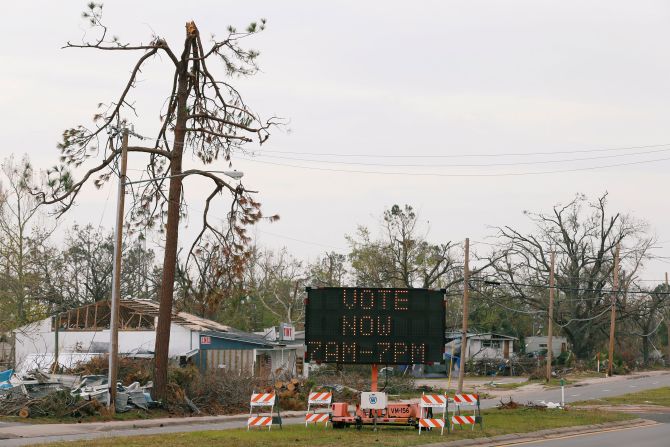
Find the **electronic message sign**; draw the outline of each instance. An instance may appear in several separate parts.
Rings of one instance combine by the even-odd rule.
[[[306,360],[318,362],[348,364],[423,364],[442,361],[444,349],[445,317],[444,290],[421,289],[366,288],[307,288],[308,296],[306,301],[305,338],[307,347]]]

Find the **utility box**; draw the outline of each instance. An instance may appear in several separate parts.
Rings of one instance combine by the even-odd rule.
[[[348,404],[346,403],[341,402],[337,403],[333,403],[332,406],[332,415],[338,417],[344,417],[349,416],[348,408]]]

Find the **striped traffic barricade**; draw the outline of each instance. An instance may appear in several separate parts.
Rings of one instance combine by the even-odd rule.
[[[326,426],[327,425],[329,420],[330,414],[328,413],[307,413],[305,419],[306,423],[306,427],[308,423],[313,423],[326,422]]]
[[[325,391],[315,392],[310,391],[308,395],[308,400],[307,413],[305,419],[305,427],[307,427],[309,423],[314,423],[325,422],[325,426],[327,427],[330,417],[330,406],[332,402],[332,392]],[[322,410],[326,410],[326,412],[316,413],[320,406]]]
[[[480,423],[480,428],[483,429],[483,421],[480,409],[480,399],[478,394],[455,394],[451,399],[454,405],[454,410],[450,419],[452,425],[457,425],[461,427],[464,425],[472,425],[471,429],[473,430],[476,423]],[[472,415],[461,415],[461,407],[466,407],[466,409],[472,408]]]
[[[475,416],[463,415],[455,415],[457,416],[452,416],[451,420],[452,424],[457,425],[474,425],[476,422],[476,418]]]
[[[421,428],[425,429],[440,428],[441,430],[441,435],[443,435],[445,424],[446,426],[446,420],[442,418],[420,418],[419,421],[419,435],[421,432]]]
[[[267,426],[270,430],[272,423],[272,416],[252,416],[248,418],[248,422],[247,426],[248,428],[254,426],[265,427]]]
[[[419,424],[419,434],[420,436],[422,429],[441,428],[441,435],[443,435],[445,425],[449,428],[448,424],[446,422],[446,417],[448,413],[448,405],[449,399],[446,395],[436,394],[427,394],[423,393],[419,402],[420,411]],[[442,418],[434,418],[432,413],[436,410],[442,412]]]
[[[268,427],[268,430],[271,430],[273,420],[273,416],[272,416],[276,399],[276,394],[273,392],[269,393],[252,393],[250,400],[250,411],[247,426],[247,431],[252,427]],[[269,407],[269,414],[262,415],[259,413],[268,413],[260,410]],[[256,416],[251,415],[256,408]]]

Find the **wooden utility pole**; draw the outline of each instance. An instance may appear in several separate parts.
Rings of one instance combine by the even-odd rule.
[[[549,303],[548,326],[547,354],[546,357],[546,381],[549,382],[551,378],[552,372],[553,339],[552,341],[553,333],[553,324],[554,292],[554,284],[555,278],[554,274],[555,266],[555,253],[551,252],[550,265],[549,288]]]
[[[460,361],[458,385],[458,394],[462,393],[465,370],[465,364],[467,348],[467,337],[469,313],[469,238],[465,238],[464,275],[463,298],[463,312],[462,335],[461,344]]]
[[[116,387],[118,368],[118,343],[119,311],[121,296],[121,276],[122,238],[124,218],[125,198],[125,187],[127,166],[128,144],[128,132],[124,128],[122,138],[122,145],[116,219],[113,272],[110,324],[110,340],[109,363],[108,381],[109,391],[109,399],[108,406],[110,413],[114,414],[115,410]]]
[[[55,374],[58,373],[59,367],[59,337],[60,315],[59,311],[54,318],[54,361],[51,368],[51,373]]]
[[[609,343],[608,364],[608,377],[612,377],[613,367],[614,342],[615,332],[616,306],[616,297],[618,292],[619,280],[618,282],[619,270],[619,263],[620,245],[617,244],[615,253],[613,275],[613,289],[611,295],[611,310],[610,333]]]
[[[667,353],[666,362],[666,366],[670,365],[670,306],[666,313],[667,315],[666,320],[666,324],[668,339]],[[668,281],[668,272],[665,272],[665,286],[666,284],[665,292],[670,294],[670,285]],[[670,299],[670,296],[666,295],[666,300]]]

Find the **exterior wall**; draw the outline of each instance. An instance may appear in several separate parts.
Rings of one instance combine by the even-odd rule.
[[[533,336],[525,338],[526,345],[525,350],[526,353],[539,351],[547,349],[548,337],[546,336]],[[567,348],[567,338],[562,336],[552,336],[552,352],[553,356],[557,356],[561,354],[563,345]]]
[[[254,374],[256,365],[257,355],[257,349],[263,346],[255,343],[250,343],[239,340],[231,340],[219,337],[213,334],[205,334],[197,338],[198,345],[196,346],[201,351],[194,357],[194,361],[202,372],[216,370],[235,372],[242,374]],[[208,344],[201,344],[202,339],[206,337],[210,338]]]
[[[247,374],[251,375],[254,373],[255,357],[255,350],[251,349],[209,349],[201,351],[197,359],[198,365],[201,371],[210,370],[222,370],[228,372],[233,372],[241,374]]]
[[[289,348],[281,349],[277,348],[272,350],[266,350],[262,351],[270,356],[271,360],[272,370],[275,371],[280,368],[295,376],[296,372],[295,365],[297,353],[296,348]]]
[[[53,354],[55,350],[55,333],[51,328],[51,319],[48,318],[25,326],[15,331],[16,343],[15,341],[16,362],[17,370],[29,355],[46,355]],[[60,353],[91,353],[102,350],[96,347],[95,351],[91,349],[92,343],[109,344],[109,330],[93,331],[72,331],[62,330],[58,333]],[[141,350],[153,351],[155,342],[155,331],[123,331],[119,330],[119,353],[134,353]],[[169,353],[171,357],[188,351],[194,348],[192,331],[176,324],[172,324],[171,329]]]
[[[505,359],[504,350],[504,345],[506,340],[499,340],[500,345],[499,347],[485,347],[482,345],[489,340],[475,339],[469,339],[467,348],[468,354],[466,358],[475,360],[488,359]],[[514,340],[509,339],[509,356],[513,356],[513,346]],[[493,342],[497,342],[498,340],[493,340]]]
[[[296,357],[304,358],[305,346],[300,344],[287,346],[283,348],[265,346],[242,340],[230,340],[213,335],[203,334],[203,338],[208,335],[210,343],[200,345],[200,352],[194,357],[194,361],[203,372],[212,369],[246,373],[250,372],[256,375],[270,374],[280,369],[288,371],[293,375],[297,374],[296,365]],[[303,376],[307,377],[308,371],[303,367]],[[262,359],[267,356],[267,360]]]
[[[7,342],[0,342],[0,371],[4,371],[5,369],[9,369],[13,368],[12,349],[12,344]]]

